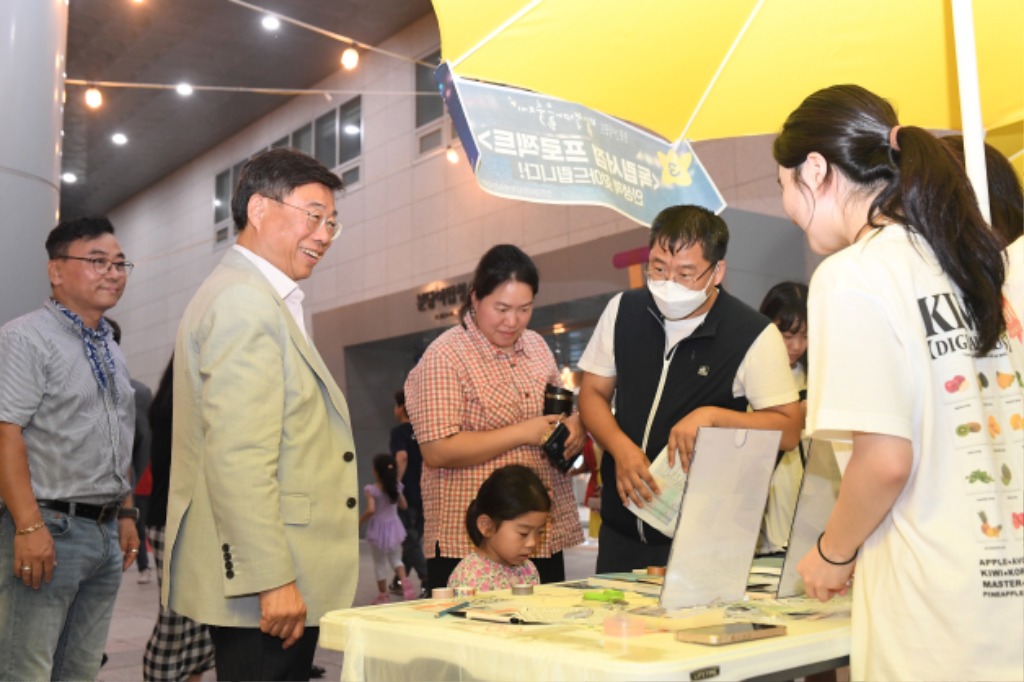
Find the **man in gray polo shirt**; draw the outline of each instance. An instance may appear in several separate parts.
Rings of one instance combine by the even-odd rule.
[[[106,218],[88,218],[59,224],[46,241],[52,296],[41,308],[0,327],[0,679],[96,679],[123,570],[132,565],[139,547],[129,481],[134,424],[134,400],[126,363],[102,315],[119,301],[131,269]]]

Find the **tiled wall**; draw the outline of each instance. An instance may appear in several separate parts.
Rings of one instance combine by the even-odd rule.
[[[431,281],[466,274],[491,244],[514,242],[534,256],[633,229],[635,224],[606,208],[531,204],[492,197],[478,188],[466,161],[451,165],[441,152],[417,159],[412,94],[414,87],[414,71],[411,63],[366,53],[356,73],[337,73],[316,87],[361,92],[364,124],[361,182],[339,198],[338,209],[345,229],[304,287],[307,316],[419,287]],[[112,312],[124,329],[124,346],[133,376],[154,387],[170,353],[179,318],[194,291],[224,253],[213,246],[212,204],[214,176],[219,172],[347,99],[308,96],[282,101],[282,107],[110,212],[127,256],[138,264],[120,304]],[[764,232],[734,240],[730,250],[730,277],[751,288],[778,276],[772,252],[798,253],[806,268],[789,276],[806,279],[816,260],[807,253],[799,233],[781,220],[781,204],[767,137],[697,143],[698,154],[732,207],[764,214]],[[380,46],[416,58],[438,48],[435,20],[428,16]],[[321,346],[331,339],[314,339]]]

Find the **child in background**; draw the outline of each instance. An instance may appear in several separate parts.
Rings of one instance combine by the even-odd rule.
[[[505,589],[524,584],[534,585],[540,582],[537,569],[529,557],[548,522],[551,499],[541,480],[532,469],[521,465],[509,465],[497,469],[484,481],[466,513],[466,527],[471,540],[477,549],[457,565],[449,579],[449,587],[472,587],[480,591]]]
[[[759,311],[771,320],[782,334],[795,384],[799,390],[802,419],[806,412],[807,381],[806,374],[808,335],[808,318],[807,314],[808,286],[802,283],[787,281],[775,285],[769,290],[761,304]],[[801,442],[796,448],[787,452],[781,452],[772,477],[767,504],[757,548],[758,555],[785,551],[787,545],[803,474],[803,446]]]
[[[376,482],[365,486],[366,508],[359,521],[360,526],[367,522],[366,538],[371,548],[379,594],[371,604],[380,604],[390,601],[386,587],[387,581],[393,571],[403,586],[403,594],[406,600],[416,599],[417,591],[406,578],[406,573],[401,558],[406,531],[397,513],[397,509],[406,509],[407,503],[402,492],[402,485],[397,479],[397,466],[393,456],[386,453],[374,455],[373,466]]]

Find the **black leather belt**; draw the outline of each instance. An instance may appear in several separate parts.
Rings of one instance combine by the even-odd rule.
[[[72,516],[76,516],[104,523],[117,517],[118,511],[121,507],[121,503],[117,502],[101,505],[96,505],[58,500],[37,500],[38,507],[49,509]]]

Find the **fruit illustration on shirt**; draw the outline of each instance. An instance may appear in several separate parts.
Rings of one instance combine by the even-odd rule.
[[[945,390],[950,393],[955,393],[959,391],[963,391],[968,389],[965,376],[957,375],[956,376],[944,383]]]
[[[997,438],[1001,433],[1001,428],[997,420],[993,415],[989,415],[987,420],[988,432],[991,438]]]
[[[989,384],[989,381],[985,374],[979,371],[978,376],[979,384],[982,389],[988,388]]]
[[[959,425],[955,429],[956,436],[965,437],[972,433],[976,433],[980,432],[982,427],[980,423],[976,422],[971,422]]]
[[[1024,512],[1018,513],[1012,513],[1012,518],[1013,526],[1015,530],[1019,528],[1024,527]]]
[[[998,372],[996,374],[996,381],[1000,388],[1005,389],[1012,385],[1016,377],[1013,374]]]
[[[978,514],[982,522],[981,530],[984,535],[991,538],[998,537],[1001,532],[1001,524],[997,526],[990,526],[988,522],[987,516],[984,511],[979,511]]]
[[[995,480],[988,472],[980,469],[976,469],[970,473],[967,477],[965,477],[968,483],[993,483]]]
[[[1011,471],[1007,464],[1003,463],[1001,467],[1001,481],[1005,487],[1009,485],[1012,479]]]
[[[1015,430],[1020,430],[1024,429],[1024,416],[1018,413],[1014,413],[1009,417],[1009,422],[1011,429]]]

